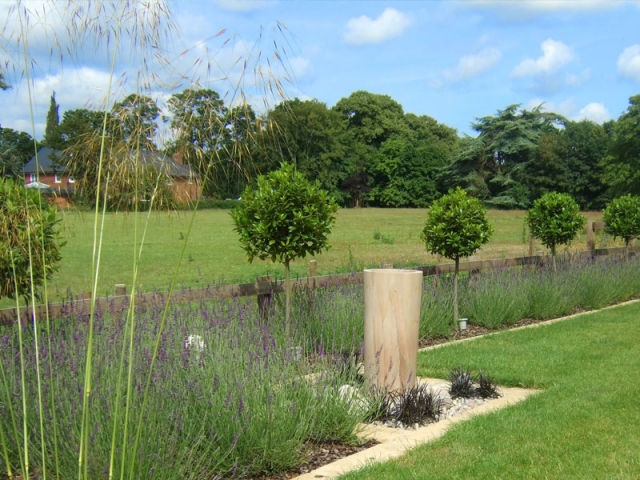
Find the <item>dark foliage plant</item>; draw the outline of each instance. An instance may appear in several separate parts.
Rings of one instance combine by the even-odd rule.
[[[449,392],[452,398],[472,398],[476,396],[476,389],[473,377],[470,371],[462,368],[456,368],[451,371],[449,377],[451,384]]]
[[[430,420],[436,420],[442,409],[442,400],[435,394],[427,384],[418,383],[412,387],[404,390],[397,394],[395,401],[395,419],[405,425],[422,424]]]
[[[501,395],[498,393],[497,384],[492,378],[482,373],[478,375],[477,381],[476,394],[480,397],[485,399],[490,398],[497,398]]]
[[[395,421],[406,425],[423,424],[437,419],[442,410],[442,400],[432,391],[428,385],[420,383],[401,391],[389,392],[385,387],[371,387],[370,392],[369,410],[366,416],[366,421]]]

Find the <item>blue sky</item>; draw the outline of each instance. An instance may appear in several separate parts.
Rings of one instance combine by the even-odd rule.
[[[545,108],[575,119],[587,118],[599,123],[618,116],[626,109],[629,97],[640,92],[640,1],[593,0],[448,1],[200,0],[170,2],[171,18],[179,32],[161,53],[170,59],[169,68],[155,64],[152,55],[147,57],[148,70],[142,68],[142,56],[125,47],[118,55],[112,80],[109,60],[102,50],[95,50],[87,37],[75,46],[76,56],[68,55],[71,39],[63,39],[67,22],[60,2],[25,1],[31,15],[29,25],[30,51],[31,98],[35,98],[36,138],[41,138],[50,92],[54,90],[62,110],[99,105],[110,81],[114,86],[110,102],[141,87],[161,103],[173,92],[194,84],[216,89],[232,103],[236,86],[241,84],[257,111],[273,105],[281,96],[318,99],[330,106],[357,90],[389,95],[403,106],[405,112],[428,115],[469,135],[471,121],[517,102],[529,109],[545,101]],[[28,97],[18,18],[8,0],[0,0],[0,12],[8,20],[2,32],[2,59],[14,89],[0,94],[0,125],[30,132]],[[253,72],[259,67],[264,79],[256,81]],[[54,45],[59,44],[63,60],[61,69],[58,53]],[[246,60],[245,76],[239,71]],[[275,84],[282,85],[283,92],[276,91]]]

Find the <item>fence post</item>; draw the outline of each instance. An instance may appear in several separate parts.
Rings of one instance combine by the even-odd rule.
[[[317,260],[310,260],[309,265],[309,277],[315,277],[317,274]]]
[[[534,239],[533,235],[530,234],[529,241],[529,249],[528,256],[533,256],[534,254]]]
[[[595,248],[595,237],[594,226],[595,222],[592,220],[588,220],[587,222],[586,233],[586,237],[587,249],[592,250],[596,249]]]
[[[122,296],[126,295],[126,285],[124,284],[115,284],[114,289],[114,295],[117,296]]]
[[[271,309],[273,298],[273,289],[269,293],[258,293],[257,296],[259,315],[262,320],[268,319],[269,310]],[[273,276],[269,275],[264,276],[260,276],[256,277],[257,287],[258,292],[260,292],[260,284],[267,283],[271,283],[273,280]]]

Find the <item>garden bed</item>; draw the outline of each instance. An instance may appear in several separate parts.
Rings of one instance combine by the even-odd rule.
[[[96,311],[93,336],[92,392],[89,405],[92,445],[89,476],[104,479],[114,426],[118,445],[126,445],[126,459],[118,450],[114,469],[118,472],[124,460],[127,470],[136,452],[134,475],[138,478],[186,478],[195,471],[211,476],[258,475],[312,468],[320,461],[349,452],[341,446],[355,444],[354,427],[363,421],[363,414],[354,414],[340,397],[339,388],[354,381],[353,365],[361,357],[364,322],[362,286],[349,285],[294,294],[291,339],[283,334],[282,301],[276,297],[267,319],[260,316],[254,299],[232,299],[225,301],[170,305],[165,318],[162,298],[136,308],[136,323],[127,320],[127,304]],[[451,331],[451,284],[448,278],[425,279],[420,325],[421,347],[539,323],[545,320],[630,299],[640,293],[639,258],[627,260],[593,261],[578,265],[559,265],[558,271],[525,268],[488,272],[460,280],[461,314],[469,319],[467,331]],[[1,329],[0,358],[7,381],[0,394],[0,421],[8,442],[8,455],[14,471],[18,471],[20,447],[23,443],[23,415],[29,436],[32,471],[41,471],[39,402],[20,402],[21,397],[37,399],[40,387],[44,414],[56,414],[60,471],[63,478],[76,475],[84,382],[84,364],[89,338],[87,313],[70,303],[64,317],[52,322],[50,334],[43,322],[38,328],[40,367],[36,366],[33,325],[22,323],[22,343],[16,326]],[[47,456],[52,455],[55,436],[49,421],[43,425]],[[326,371],[320,388],[300,381],[307,375]],[[133,449],[137,427],[142,424],[138,450]],[[124,430],[124,409],[129,408],[128,432]],[[24,362],[20,360],[19,346],[23,347]],[[48,457],[49,473],[55,463]],[[130,363],[132,376],[126,378]],[[24,391],[21,377],[25,371]]]

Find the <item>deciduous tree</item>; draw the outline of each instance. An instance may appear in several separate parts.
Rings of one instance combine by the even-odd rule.
[[[613,126],[613,136],[610,156],[606,165],[606,177],[615,194],[640,194],[640,94],[630,97],[629,106]]]
[[[0,127],[0,176],[9,177],[21,177],[23,165],[35,154],[34,142],[32,138],[28,133],[16,131],[12,129]]]

